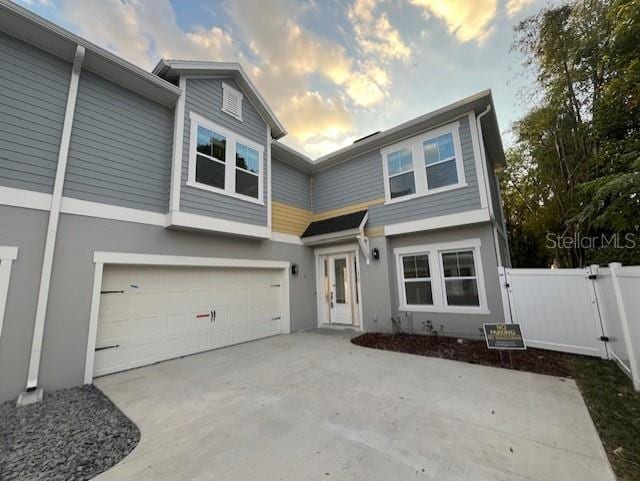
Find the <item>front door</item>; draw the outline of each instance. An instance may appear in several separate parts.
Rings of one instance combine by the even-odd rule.
[[[353,308],[352,303],[351,272],[349,260],[351,256],[348,254],[329,255],[329,272],[330,306],[330,322],[340,324],[353,324]]]

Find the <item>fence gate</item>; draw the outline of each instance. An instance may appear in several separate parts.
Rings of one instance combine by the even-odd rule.
[[[592,278],[590,269],[521,269],[501,268],[500,275],[503,297],[508,303],[505,307],[507,322],[510,314],[512,322],[520,324],[528,346],[565,352],[608,358],[606,343],[601,338],[605,335],[595,290],[595,282]]]

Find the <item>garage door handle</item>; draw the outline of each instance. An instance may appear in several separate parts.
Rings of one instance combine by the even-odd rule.
[[[119,348],[120,346],[116,344],[116,345],[107,346],[101,347],[96,348],[95,350],[96,352],[99,351],[111,349],[115,348]]]
[[[215,322],[216,318],[216,312],[217,311],[213,310],[211,312],[211,322]]]
[[[271,321],[272,320],[280,320],[281,318],[281,316],[277,316],[279,317],[272,317]]]

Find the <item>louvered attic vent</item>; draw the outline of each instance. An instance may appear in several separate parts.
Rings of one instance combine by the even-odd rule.
[[[242,93],[224,83],[222,84],[223,90],[223,98],[222,111],[223,111],[239,120],[242,120],[242,101],[243,97]]]

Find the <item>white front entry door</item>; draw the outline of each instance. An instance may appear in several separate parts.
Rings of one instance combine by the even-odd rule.
[[[281,291],[282,271],[261,269],[117,266],[105,266],[99,310],[93,374],[97,376],[133,368],[156,362],[281,333]]]
[[[329,256],[330,303],[330,322],[340,324],[353,324],[352,278],[350,266],[350,260],[351,256],[348,254],[341,254]]]

